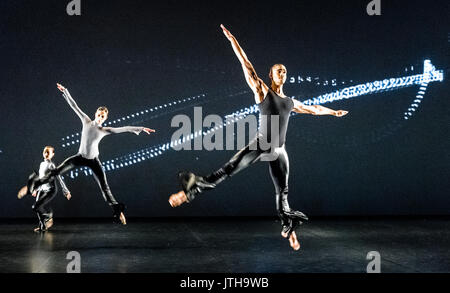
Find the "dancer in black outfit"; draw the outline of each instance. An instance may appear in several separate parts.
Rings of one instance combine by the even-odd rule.
[[[29,193],[36,198],[35,204],[32,207],[33,211],[37,213],[39,223],[38,227],[33,230],[36,232],[44,232],[53,226],[53,212],[49,205],[49,204],[54,198],[58,191],[56,181],[54,179],[34,190],[29,190],[28,186],[24,186],[18,193],[18,198],[21,199]],[[55,169],[56,167],[52,160],[55,154],[54,148],[50,146],[46,146],[43,151],[44,161],[40,163],[39,176],[35,172],[32,176],[38,176],[42,178],[51,170]],[[62,188],[64,196],[70,201],[71,195],[61,176],[57,176],[58,181]]]
[[[262,123],[257,137],[248,145],[234,156],[220,169],[207,176],[198,176],[190,172],[181,172],[179,176],[183,191],[170,195],[169,202],[173,208],[187,202],[191,202],[197,194],[216,187],[223,180],[236,174],[250,165],[263,159],[269,161],[270,173],[276,190],[276,206],[282,227],[282,236],[289,239],[291,247],[297,251],[300,247],[295,231],[296,227],[309,218],[301,212],[292,210],[289,206],[288,199],[288,187],[289,165],[288,157],[285,147],[285,138],[291,111],[304,114],[323,115],[332,115],[340,118],[349,112],[341,110],[335,111],[319,105],[307,106],[296,100],[285,96],[283,92],[283,86],[286,80],[286,69],[284,65],[280,64],[273,65],[270,71],[271,86],[269,87],[258,77],[251,63],[235,38],[222,24],[222,31],[231,43],[233,49],[241,64],[248,84],[254,93],[256,102],[259,106],[261,115],[267,123]],[[275,120],[278,120],[278,128],[273,131],[272,124],[276,126]],[[262,142],[266,143],[264,148]]]
[[[98,146],[101,140],[107,135],[128,132],[138,135],[143,131],[148,134],[156,131],[150,128],[129,126],[116,128],[110,127],[103,127],[102,125],[108,117],[108,109],[105,107],[99,107],[95,114],[95,119],[91,120],[78,106],[71,96],[68,90],[60,84],[57,84],[58,89],[63,93],[63,96],[74,111],[79,117],[82,123],[82,132],[79,150],[77,154],[67,159],[55,169],[49,171],[43,178],[33,177],[29,179],[29,188],[34,189],[43,184],[47,183],[54,177],[77,167],[87,167],[91,169],[98,184],[105,200],[111,207],[113,211],[113,216],[117,219],[124,225],[126,225],[126,219],[124,213],[125,205],[116,201],[112,194],[107,181],[106,176],[99,159],[99,150]]]

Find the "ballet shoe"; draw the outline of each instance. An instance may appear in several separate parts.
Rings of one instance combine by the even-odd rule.
[[[46,232],[45,224],[39,223],[39,226],[33,229],[35,230],[32,230],[36,233],[41,233]]]
[[[298,251],[300,248],[300,244],[297,238],[295,231],[293,231],[289,237],[289,242],[291,247],[296,251]]]
[[[123,225],[127,225],[126,219],[124,214],[122,211],[119,216],[119,219],[122,224]]]
[[[46,231],[40,228],[42,227],[36,227],[36,229],[35,227],[33,231],[36,233],[39,233],[44,232]]]
[[[45,231],[49,230],[53,225],[54,224],[53,219],[54,218],[51,218],[45,221]]]
[[[188,201],[187,197],[184,191],[182,190],[177,193],[173,194],[169,197],[169,201],[170,205],[174,208],[179,206]]]
[[[119,204],[112,205],[113,211],[114,222],[117,223],[122,223],[120,224],[125,225],[127,224],[126,219],[124,213],[126,206],[122,203],[117,203]]]

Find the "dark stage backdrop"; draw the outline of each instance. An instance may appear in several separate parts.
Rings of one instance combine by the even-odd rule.
[[[286,64],[289,76],[285,92],[302,100],[349,86],[377,80],[423,73],[423,61],[429,59],[437,69],[444,70],[444,81],[430,83],[418,110],[406,121],[403,116],[415,99],[420,86],[411,87],[324,104],[332,108],[351,111],[345,118],[298,115],[292,117],[288,131],[287,148],[290,160],[290,201],[292,206],[310,215],[448,215],[450,210],[449,107],[449,1],[407,1],[381,0],[382,16],[368,16],[365,9],[370,0],[352,1],[170,1],[81,0],[82,15],[69,17],[66,13],[67,0],[14,1],[0,1],[0,80],[0,134],[0,217],[32,217],[32,198],[17,199],[16,194],[32,170],[38,168],[44,145],[56,146],[56,163],[77,152],[77,145],[71,145],[72,135],[80,131],[80,122],[61,96],[55,85],[58,81],[67,87],[82,109],[91,116],[100,104],[110,107],[110,121],[131,116],[120,124],[144,125],[158,130],[153,136],[125,134],[105,138],[101,144],[101,160],[106,161],[170,141],[175,128],[170,127],[171,118],[178,113],[193,116],[193,106],[203,106],[203,114],[226,115],[253,104],[253,97],[245,83],[241,67],[218,25],[225,24],[238,39],[261,77],[268,81],[267,73],[272,63]],[[235,151],[168,151],[149,159],[106,172],[115,197],[128,204],[128,215],[141,217],[190,216],[275,216],[274,190],[266,163],[258,163],[189,205],[172,210],[167,201],[169,195],[178,190],[177,171],[189,169],[202,174],[219,168]],[[52,203],[56,217],[102,217],[111,215],[92,177],[80,172],[78,177],[64,176],[74,198],[68,203],[61,194]]]

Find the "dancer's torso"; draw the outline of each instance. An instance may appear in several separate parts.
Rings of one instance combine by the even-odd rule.
[[[99,144],[102,139],[107,133],[101,129],[103,128],[94,122],[96,121],[83,122],[83,126],[80,144],[79,151],[78,153],[82,155],[85,159],[93,159],[99,156]]]
[[[263,101],[259,105],[260,113],[262,117],[259,132],[261,136],[265,137],[267,142],[274,143],[278,138],[278,147],[283,146],[286,140],[286,135],[290,114],[294,106],[292,99],[285,97],[281,97],[274,92],[270,87],[266,96]],[[271,116],[275,116],[274,115],[278,116],[278,126],[275,132],[271,132],[271,124],[275,122]]]
[[[46,175],[48,171],[55,168],[55,166],[52,161],[44,160],[45,161],[41,162],[39,170],[39,178],[41,179]],[[44,184],[39,187],[39,190],[46,191],[50,190],[51,188],[55,188],[55,182],[53,178],[49,183]]]

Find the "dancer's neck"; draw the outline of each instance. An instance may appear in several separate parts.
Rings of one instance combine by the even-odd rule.
[[[282,97],[285,97],[285,95],[283,91],[283,85],[279,85],[275,84],[272,80],[271,88],[275,93]]]

